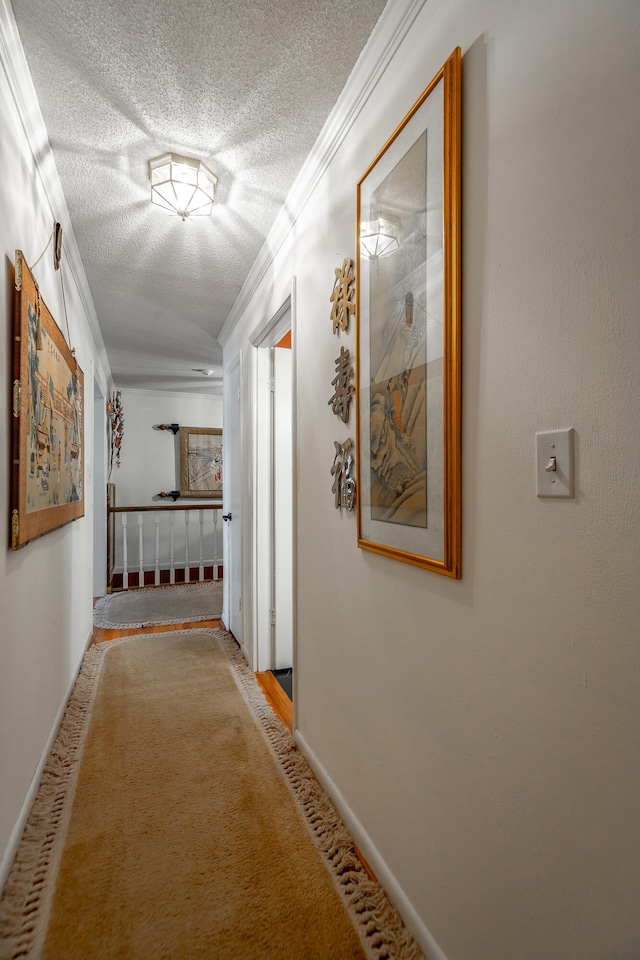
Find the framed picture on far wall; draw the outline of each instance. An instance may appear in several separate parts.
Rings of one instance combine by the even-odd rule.
[[[83,443],[84,385],[83,373],[47,307],[21,251],[17,249],[15,267],[12,411],[11,538],[11,548],[16,550],[32,540],[84,515],[84,447]]]
[[[357,406],[358,544],[360,548],[455,578],[460,578],[461,502],[461,236],[460,187],[461,53],[459,47],[448,59],[374,159],[357,184],[357,315]]]
[[[223,461],[222,428],[202,428],[180,427],[180,497],[222,499]]]

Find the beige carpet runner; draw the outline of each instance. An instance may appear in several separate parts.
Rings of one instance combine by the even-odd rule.
[[[414,960],[422,956],[379,886],[368,878],[355,855],[350,837],[285,729],[268,708],[232,637],[224,632],[204,629],[127,638],[93,646],[88,652],[49,761],[0,906],[0,958],[36,960],[342,960],[369,958]]]
[[[144,588],[114,593],[99,599],[94,608],[94,625],[98,627],[128,629],[150,625],[179,624],[201,620],[221,618],[224,586],[221,581]]]

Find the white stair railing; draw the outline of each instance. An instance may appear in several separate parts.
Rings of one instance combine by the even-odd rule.
[[[145,586],[145,575],[156,587],[163,582],[176,583],[178,571],[183,571],[184,583],[220,579],[222,570],[221,539],[219,535],[221,504],[210,505],[162,507],[108,507],[107,523],[111,525],[110,549],[114,555],[110,568],[111,574],[110,589],[120,589],[119,577],[122,576],[122,589],[130,589],[132,576],[137,576],[137,586]],[[138,530],[138,553],[133,575],[131,569],[132,561],[128,537],[129,517],[134,512]],[[191,543],[191,516],[197,524],[197,546]],[[184,514],[184,534],[181,526],[176,524],[178,511]],[[114,525],[115,514],[121,514]],[[191,562],[195,566],[191,572]],[[136,586],[135,578],[132,585]]]

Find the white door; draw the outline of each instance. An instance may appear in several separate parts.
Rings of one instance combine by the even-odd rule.
[[[275,347],[273,351],[274,357],[274,400],[272,473],[273,505],[273,543],[274,578],[273,591],[275,616],[274,643],[275,651],[273,667],[279,669],[290,668],[293,664],[293,461],[292,432],[292,352],[290,348]]]
[[[227,587],[226,624],[240,645],[244,645],[243,615],[242,608],[242,482],[243,478],[242,463],[242,433],[241,400],[242,375],[240,357],[238,362],[231,367],[227,375],[228,381],[226,419],[226,427],[224,437],[224,507],[223,516],[228,518],[225,522],[227,529],[227,560],[224,575]]]

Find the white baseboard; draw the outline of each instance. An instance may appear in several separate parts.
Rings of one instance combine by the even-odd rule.
[[[307,743],[300,731],[295,729],[294,738],[321,785],[337,809],[350,833],[375,873],[380,883],[428,960],[447,960],[446,956],[419,916],[380,854],[366,831],[353,812],[324,767]]]
[[[10,871],[34,800],[39,786],[41,777],[59,729],[66,708],[81,667],[86,651],[91,643],[93,635],[93,626],[84,649],[79,659],[53,724],[18,817],[10,836],[0,864],[0,896]]]

